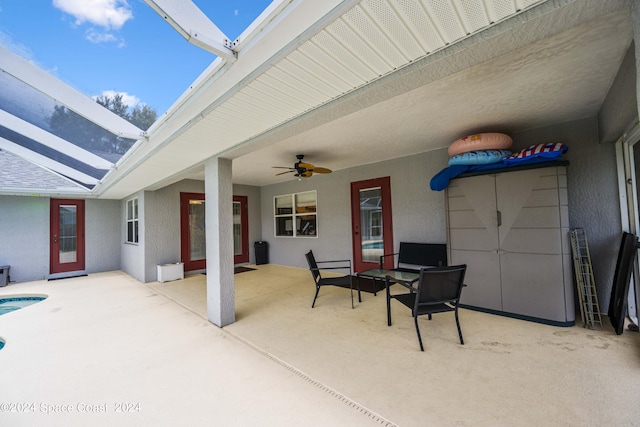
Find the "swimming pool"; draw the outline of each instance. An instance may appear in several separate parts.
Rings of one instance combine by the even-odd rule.
[[[6,297],[0,297],[0,315],[6,314],[17,310],[43,300],[47,298],[43,296],[8,296]]]

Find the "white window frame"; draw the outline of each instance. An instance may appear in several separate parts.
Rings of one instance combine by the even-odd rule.
[[[274,218],[274,237],[279,238],[318,238],[318,224],[317,211],[318,209],[317,190],[310,190],[310,191],[274,196],[273,200]],[[315,212],[296,212],[296,201],[300,196],[313,194],[313,198],[315,201]],[[315,216],[315,222],[314,234],[302,234],[298,232],[298,224],[303,220],[302,217],[307,217],[310,216]],[[277,213],[277,199],[286,199],[290,198],[291,212],[289,213]],[[291,234],[278,234],[278,222],[283,220],[288,224],[290,224]],[[289,225],[285,227],[289,230]]]
[[[133,198],[126,201],[125,212],[126,217],[125,232],[125,242],[131,244],[139,244],[139,207],[138,198]],[[129,234],[131,229],[132,235]],[[131,228],[129,227],[131,223]]]

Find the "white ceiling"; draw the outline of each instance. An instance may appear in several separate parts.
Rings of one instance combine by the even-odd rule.
[[[226,73],[217,74],[215,79],[194,83],[194,97],[178,103],[175,114],[152,131],[152,137],[120,166],[120,170],[106,180],[98,196],[106,198],[122,198],[142,189],[156,189],[185,178],[203,179],[203,162],[212,155],[233,159],[233,183],[260,186],[295,179],[291,174],[277,176],[272,166],[293,166],[297,152],[305,154],[305,161],[334,171],[447,147],[454,140],[471,133],[489,131],[508,133],[596,115],[632,40],[628,0],[549,0],[518,14],[512,9],[527,1],[485,1],[483,15],[473,10],[453,24],[442,10],[434,11],[434,5],[448,3],[423,0],[400,0],[349,2],[334,1],[301,3],[276,21],[271,32],[253,42]],[[443,46],[437,46],[433,31],[416,32],[416,25],[427,18]],[[508,18],[492,26],[488,22],[498,9]],[[486,13],[488,3],[502,7]],[[460,4],[478,6],[479,1],[465,1]]]

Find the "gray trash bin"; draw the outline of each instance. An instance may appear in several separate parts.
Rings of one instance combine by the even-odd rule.
[[[259,241],[254,243],[255,255],[256,260],[255,264],[257,265],[268,264],[269,260],[268,253],[268,242],[263,241]]]
[[[9,272],[10,266],[0,266],[0,287],[2,287],[7,286],[7,285],[9,281]]]

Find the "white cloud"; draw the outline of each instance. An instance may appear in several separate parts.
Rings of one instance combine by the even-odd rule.
[[[14,41],[11,35],[0,30],[0,45],[2,45],[9,50],[18,55],[30,61],[33,59],[33,55],[30,49],[26,45]]]
[[[87,31],[86,35],[87,39],[93,43],[113,42],[117,40],[116,36],[111,33],[98,32],[92,29]]]
[[[132,108],[141,103],[139,98],[133,95],[130,95],[126,92],[118,92],[111,90],[107,90],[102,92],[101,96],[106,97],[113,98],[117,95],[122,95],[122,99],[123,103],[127,105],[128,107]]]
[[[126,44],[123,38],[118,37],[114,34],[109,32],[102,32],[92,28],[86,31],[86,39],[95,44],[106,43],[116,43],[118,48],[125,47]]]
[[[11,36],[11,35],[0,30],[0,45],[2,45],[10,51],[17,55],[21,57],[30,63],[44,70],[53,76],[57,77],[58,73],[57,67],[49,68],[48,69],[43,65],[37,62],[34,58],[33,53],[29,47],[21,43],[15,42]]]
[[[128,20],[134,18],[130,7],[126,0],[53,0],[53,6],[73,16],[76,20],[76,25],[80,25],[86,22],[95,25],[109,29],[120,29]]]

